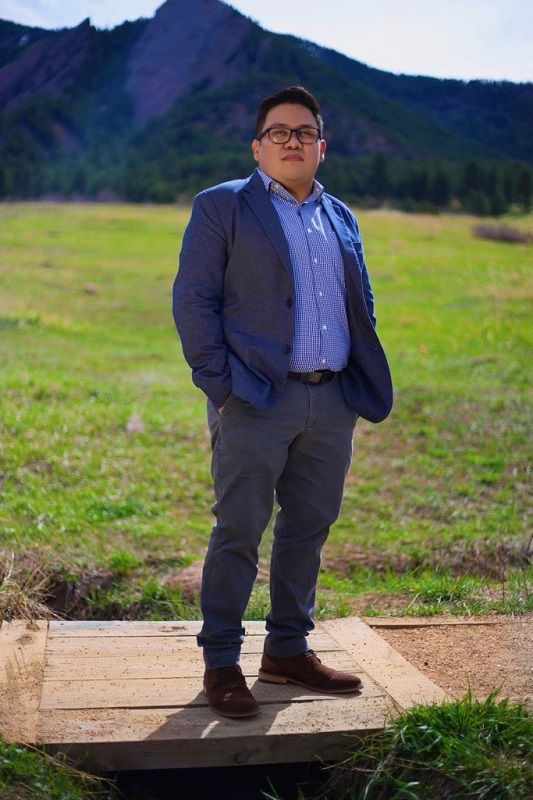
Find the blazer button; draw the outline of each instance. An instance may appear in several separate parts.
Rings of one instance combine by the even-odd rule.
[[[293,299],[291,298],[290,297],[287,301],[287,305],[290,309],[293,305]]]
[[[285,354],[289,354],[291,351],[291,346],[287,344],[283,346],[283,353]]]

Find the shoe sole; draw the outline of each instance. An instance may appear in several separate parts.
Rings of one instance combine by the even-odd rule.
[[[362,681],[354,688],[339,690],[328,690],[314,687],[290,677],[267,672],[261,669],[258,671],[258,678],[260,681],[274,684],[285,684],[290,683],[295,684],[314,692],[333,695],[344,694],[352,694],[361,690],[363,686]]]
[[[211,706],[208,707],[219,716],[229,719],[248,719],[256,717],[260,714],[260,708],[257,711],[239,714],[232,714],[223,712]]]

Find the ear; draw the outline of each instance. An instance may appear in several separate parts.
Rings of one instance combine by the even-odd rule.
[[[251,144],[251,148],[253,153],[253,156],[255,161],[259,161],[259,154],[260,142],[256,139],[254,139]]]
[[[325,153],[327,146],[326,142],[323,138],[320,141],[320,162],[323,162],[325,157]]]

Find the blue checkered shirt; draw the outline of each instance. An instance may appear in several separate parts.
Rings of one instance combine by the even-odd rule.
[[[346,305],[346,296],[343,261],[338,241],[321,203],[323,187],[314,179],[312,194],[300,205],[287,190],[258,169],[260,175],[276,210],[288,244],[292,265],[295,290],[295,330],[290,369],[297,372],[304,372],[325,369],[339,371],[347,365],[350,344]]]

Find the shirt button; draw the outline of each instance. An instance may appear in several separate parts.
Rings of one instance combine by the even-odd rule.
[[[325,325],[322,325],[322,329],[325,330],[327,330],[327,325],[323,324]]]
[[[324,357],[322,360],[321,358],[321,363],[324,364],[326,363],[326,359]]]
[[[307,231],[308,233],[312,233],[312,229],[308,228]]]

